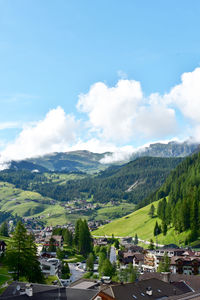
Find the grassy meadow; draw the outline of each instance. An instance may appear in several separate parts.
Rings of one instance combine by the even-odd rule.
[[[157,217],[152,218],[148,215],[150,208],[151,204],[138,210],[130,214],[119,219],[117,219],[106,225],[102,226],[97,230],[92,232],[93,235],[98,236],[102,236],[106,235],[110,236],[113,234],[121,237],[130,236],[134,237],[136,233],[140,239],[147,241],[151,239],[156,243],[155,235],[154,237],[153,232],[156,221],[161,225],[161,220]],[[186,238],[190,232],[190,231],[179,234],[175,232],[174,228],[169,228],[165,237],[163,234],[159,234],[156,241],[160,244],[167,244],[174,243],[179,245],[184,244]],[[157,211],[158,201],[153,203]]]

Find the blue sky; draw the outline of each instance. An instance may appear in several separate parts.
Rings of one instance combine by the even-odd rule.
[[[199,20],[200,4],[198,0],[185,1],[185,0],[168,1],[152,0],[104,0],[99,1],[37,0],[0,0],[0,148],[4,156],[19,158],[42,154],[51,151],[62,151],[84,147],[92,151],[98,151],[121,149],[131,149],[152,141],[173,139],[174,138],[183,139],[193,135],[198,139],[200,104],[198,83],[200,79],[199,71],[200,55]],[[37,147],[30,142],[32,138],[37,139]],[[48,122],[55,125],[50,131]],[[186,73],[184,82],[180,77]],[[58,125],[58,120],[63,120],[62,124]],[[24,144],[27,148],[23,154]],[[44,131],[41,137],[41,126]],[[176,87],[180,86],[178,93]]]

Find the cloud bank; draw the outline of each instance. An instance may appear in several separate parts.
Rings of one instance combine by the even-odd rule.
[[[38,122],[34,125],[30,126],[24,128],[14,142],[9,144],[1,154],[0,159],[1,162],[8,161],[14,159],[18,160],[32,157],[42,155],[48,153],[59,151],[64,151],[72,144],[75,139],[76,135],[76,131],[78,126],[79,121],[75,120],[74,116],[70,115],[67,115],[61,107],[57,108],[49,111],[43,120]]]
[[[78,95],[77,109],[85,117],[81,120],[77,119],[74,115],[66,113],[63,108],[58,107],[49,111],[43,120],[27,126],[22,129],[21,133],[17,136],[16,140],[7,145],[0,155],[0,161],[3,162],[13,159],[19,160],[25,158],[46,154],[46,153],[84,149],[96,152],[114,151],[113,160],[121,160],[128,157],[135,149],[134,145],[139,143],[141,145],[149,141],[168,140],[175,138],[188,138],[191,134],[198,141],[200,141],[200,68],[196,68],[194,71],[182,74],[180,84],[176,85],[167,93],[163,95],[155,93],[148,96],[144,96],[140,82],[134,80],[120,79],[115,86],[110,87],[102,82],[98,82],[92,85],[87,93]],[[0,124],[0,130],[14,126],[17,124],[10,122]]]

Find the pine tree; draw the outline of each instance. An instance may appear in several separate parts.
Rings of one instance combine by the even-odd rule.
[[[80,226],[82,222],[82,220],[80,219],[78,219],[75,224],[75,231],[74,240],[74,244],[77,249],[79,248],[79,236]]]
[[[37,259],[37,249],[32,236],[28,235],[26,230],[24,226],[20,220],[17,225],[13,234],[12,238],[9,243],[6,251],[5,262],[9,269],[9,270],[13,272],[13,276],[15,280],[19,280],[20,276],[25,276],[28,281],[35,282],[43,282],[43,276],[40,267],[40,265]]]
[[[154,248],[154,243],[152,239],[150,239],[150,243],[148,247],[148,249],[153,250],[154,250],[155,246]]]
[[[86,266],[88,271],[93,271],[94,267],[94,257],[93,253],[90,253],[86,261]]]
[[[138,239],[137,232],[135,235],[134,244],[137,245],[138,243]]]
[[[34,282],[43,283],[44,279],[43,275],[41,271],[40,264],[37,258],[37,248],[35,243],[34,242],[34,237],[31,235],[29,235],[28,234],[26,244],[27,242],[26,249],[26,250],[24,254],[25,256],[26,265],[25,270],[25,276],[29,282]]]
[[[101,269],[101,275],[106,276],[110,276],[111,278],[114,274],[114,270],[113,266],[110,261],[110,260],[106,258],[103,263]]]
[[[154,217],[155,209],[154,205],[152,204],[150,208],[149,213],[148,213],[151,218],[153,218]]]
[[[163,257],[160,262],[158,268],[158,272],[170,272],[170,259],[167,254],[166,252],[165,252]]]
[[[17,225],[12,238],[9,244],[8,245],[6,253],[6,264],[8,265],[9,269],[13,271],[14,279],[20,280],[19,279],[19,277],[24,275],[25,271],[25,266],[26,262],[25,260],[24,251],[26,251],[26,240],[27,236],[26,234],[26,230],[20,220]]]
[[[93,247],[91,235],[86,221],[87,220],[83,220],[79,219],[76,223],[75,227],[75,231],[74,242],[77,249],[82,255],[86,256],[91,252],[92,252]]]
[[[98,270],[100,274],[101,272],[101,270],[103,263],[107,257],[107,253],[104,251],[100,251],[99,254],[99,262],[98,260],[99,265]]]
[[[64,242],[69,246],[72,246],[73,242],[73,236],[72,232],[67,229],[65,229],[65,231],[63,233]]]
[[[8,231],[8,226],[7,222],[6,222],[2,223],[2,224],[0,228],[0,235],[3,236],[8,237],[9,236]]]
[[[162,224],[162,232],[164,236],[167,234],[167,226],[166,222],[163,221]]]
[[[160,226],[159,226],[157,221],[156,221],[154,229],[154,236],[156,236],[160,234],[161,233],[161,229]]]

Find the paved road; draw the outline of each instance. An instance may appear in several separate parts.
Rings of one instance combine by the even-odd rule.
[[[111,246],[110,253],[110,261],[111,263],[116,262],[116,250],[114,246]]]
[[[73,282],[79,279],[83,276],[85,272],[84,271],[77,268],[76,264],[72,263],[70,263],[68,264],[70,269],[70,273],[72,274],[70,278],[71,282]]]
[[[105,235],[103,236],[99,236],[93,235],[93,237],[98,238],[106,238],[104,237],[108,238],[112,238],[112,236]],[[139,241],[145,243],[143,244],[149,245],[150,243],[151,242],[138,238]],[[163,247],[165,245],[162,244],[158,244],[154,242],[154,245],[159,247]],[[119,236],[115,236],[115,238],[119,238],[120,239],[125,237]]]

